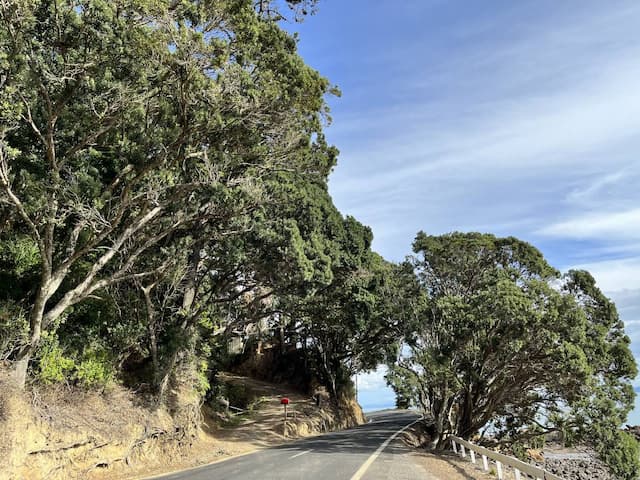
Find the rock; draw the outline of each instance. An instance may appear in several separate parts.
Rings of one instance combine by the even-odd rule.
[[[559,455],[552,458],[546,458],[544,462],[534,462],[539,466],[545,468],[546,470],[559,476],[566,480],[614,480],[614,477],[609,474],[606,466],[593,454],[589,454],[587,458],[563,458]]]

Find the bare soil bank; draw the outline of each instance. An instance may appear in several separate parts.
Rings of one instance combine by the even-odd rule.
[[[239,416],[230,417],[206,407],[202,408],[193,394],[172,391],[172,401],[168,407],[156,408],[141,401],[140,396],[117,385],[103,392],[87,392],[65,387],[38,389],[23,392],[13,388],[6,374],[0,373],[0,479],[14,480],[65,479],[120,479],[141,477],[201,465],[230,456],[281,443],[290,439],[354,425],[363,422],[362,412],[355,402],[346,402],[340,415],[329,405],[318,408],[315,401],[289,386],[272,384],[234,375],[223,375],[223,381],[243,386],[255,397],[252,409]],[[285,438],[282,407],[279,399],[285,395],[291,400]]]

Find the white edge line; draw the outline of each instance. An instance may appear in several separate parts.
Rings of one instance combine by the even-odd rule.
[[[288,458],[291,459],[292,459],[303,455],[308,453],[312,451],[312,449],[310,449],[296,454]]]
[[[159,473],[154,474],[150,476],[138,477],[133,477],[134,479],[139,480],[150,480],[157,479],[162,477],[185,473],[193,471],[214,465],[219,463],[223,463],[232,460],[260,452],[266,450],[263,448],[258,448],[241,453],[235,455],[231,455],[224,458],[215,460],[204,464],[186,468]]]
[[[413,422],[405,426],[396,432],[392,435],[380,445],[377,449],[358,470],[351,478],[350,480],[360,480],[371,465],[388,445],[400,434],[413,425],[423,419],[421,417]]]

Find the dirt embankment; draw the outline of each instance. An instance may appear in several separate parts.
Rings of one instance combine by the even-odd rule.
[[[17,391],[5,377],[0,375],[0,479],[14,480],[65,479],[118,479],[138,477],[205,464],[229,456],[281,443],[290,439],[354,425],[363,421],[362,412],[355,402],[344,404],[340,415],[328,403],[319,408],[313,399],[288,386],[272,384],[234,375],[222,375],[222,381],[243,390],[247,397],[247,408],[237,416],[206,405],[201,409],[195,396],[173,391],[170,407],[156,408],[140,401],[140,397],[117,385],[104,392],[84,392],[63,387]],[[279,401],[284,395],[291,400],[285,434],[283,408]]]
[[[233,374],[221,374],[220,378],[223,383],[244,389],[249,399],[244,401],[250,405],[246,413],[235,417],[238,420],[221,424],[211,412],[207,412],[204,430],[219,438],[250,442],[254,446],[267,446],[279,443],[287,439],[307,436],[333,430],[351,427],[364,422],[364,416],[360,407],[355,401],[343,401],[339,412],[331,405],[325,396],[321,401],[321,406],[317,405],[316,400],[300,392],[290,385],[282,384],[273,384]],[[290,402],[287,413],[286,432],[284,420],[284,408],[280,402],[282,398],[288,398]]]
[[[166,409],[156,409],[140,404],[132,393],[117,386],[101,393],[89,393],[62,387],[33,390],[24,393],[15,389],[6,381],[0,381],[0,402],[2,412],[0,418],[0,479],[45,479],[104,478],[108,473],[126,469],[137,463],[163,456],[174,456],[199,440],[197,431],[187,425],[193,425],[197,412],[185,402],[185,408],[170,415]]]

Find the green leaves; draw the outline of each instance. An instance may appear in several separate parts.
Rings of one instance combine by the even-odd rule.
[[[436,440],[448,432],[468,437],[491,424],[499,437],[511,442],[536,433],[526,425],[543,427],[538,434],[553,430],[562,422],[562,429],[572,428],[572,438],[615,438],[619,441],[617,430],[633,403],[633,393],[629,380],[637,374],[627,338],[612,302],[603,295],[588,272],[571,271],[563,277],[545,261],[541,253],[530,245],[514,238],[498,238],[492,235],[475,233],[456,233],[431,237],[420,231],[414,243],[413,268],[426,300],[412,309],[416,319],[405,331],[406,350],[391,367],[390,381],[403,396],[410,392],[415,403],[421,405],[431,417]],[[635,469],[631,464],[623,468]]]
[[[335,162],[337,150],[327,145],[321,131],[326,112],[325,96],[330,84],[298,56],[295,39],[278,26],[276,3],[229,0],[211,2],[138,0],[10,1],[0,4],[0,149],[2,216],[8,236],[0,238],[6,275],[18,287],[7,295],[30,316],[29,339],[13,359],[29,361],[42,335],[56,334],[56,318],[77,306],[69,318],[70,340],[79,326],[91,336],[103,337],[116,358],[123,354],[123,337],[131,335],[131,352],[156,352],[156,367],[180,349],[192,348],[196,341],[196,313],[203,309],[216,320],[198,325],[201,330],[224,330],[220,304],[231,303],[249,317],[257,314],[259,303],[243,297],[274,289],[306,296],[332,283],[343,257],[339,240],[343,221],[326,192],[326,177]],[[167,295],[152,298],[150,308],[139,309],[133,293],[147,288]],[[18,238],[32,250],[9,261],[4,253]],[[77,307],[99,296],[106,301],[94,305],[96,312]],[[112,302],[134,307],[113,312]],[[200,257],[203,265],[188,261]],[[146,327],[147,340],[139,332]]]

